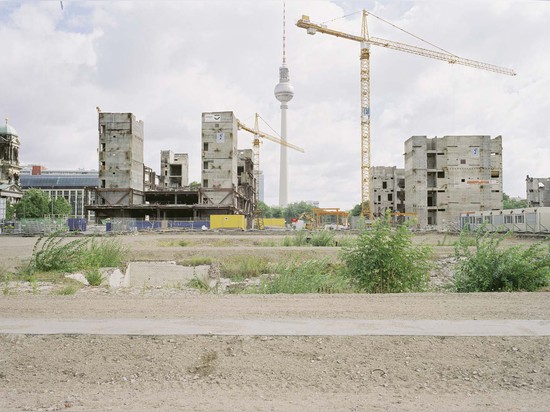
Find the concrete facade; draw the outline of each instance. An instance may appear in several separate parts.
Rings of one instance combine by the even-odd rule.
[[[99,112],[99,191],[102,197],[97,200],[103,204],[114,205],[130,205],[143,203],[144,177],[143,149],[144,131],[143,121],[138,121],[132,113],[107,113]]]
[[[526,196],[528,207],[550,207],[550,178],[534,178],[527,175],[526,180]]]
[[[414,136],[405,141],[405,186],[406,212],[415,213],[419,228],[431,225],[452,225],[457,223],[461,213],[468,212],[502,209],[502,136],[493,137],[487,136],[449,136],[430,138],[423,136]]]
[[[370,195],[373,205],[373,211],[375,216],[383,216],[387,208],[393,212],[405,213],[405,170],[394,166],[387,167],[385,166],[373,166],[370,170],[371,176]]]
[[[214,113],[202,113],[202,171],[201,175],[202,187],[205,197],[205,201],[214,205],[225,205],[237,207],[234,193],[237,189],[238,181],[237,167],[238,163],[237,136],[237,119],[232,112],[216,112]]]
[[[163,188],[170,188],[175,189],[188,186],[189,174],[189,168],[188,153],[174,153],[170,150],[164,150],[160,152],[161,161],[160,168],[160,183]]]

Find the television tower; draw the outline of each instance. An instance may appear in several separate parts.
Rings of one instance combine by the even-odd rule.
[[[275,97],[281,104],[281,139],[286,142],[287,134],[286,116],[288,107],[288,102],[293,99],[294,89],[290,83],[289,70],[286,64],[286,11],[285,4],[283,4],[283,39],[282,64],[279,70],[279,81],[274,90]],[[288,178],[287,147],[281,144],[280,153],[280,171],[279,194],[279,206],[283,207],[288,204]]]

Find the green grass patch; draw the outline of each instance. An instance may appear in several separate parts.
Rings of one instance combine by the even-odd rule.
[[[158,242],[161,247],[183,247],[190,246],[190,243],[186,240],[182,239],[176,240],[161,240]]]
[[[74,295],[80,288],[80,287],[76,285],[71,283],[61,288],[55,290],[53,294],[60,295]]]
[[[267,258],[256,256],[235,256],[220,263],[220,277],[230,278],[234,280],[242,280],[249,278],[257,277],[263,274],[268,273],[272,270],[272,265]]]
[[[188,266],[192,267],[204,265],[210,265],[213,263],[213,259],[210,257],[193,257],[180,261],[178,261],[177,264],[183,266]]]
[[[273,294],[281,293],[288,294],[320,293],[350,293],[355,291],[346,278],[342,273],[338,265],[334,265],[324,260],[311,259],[300,263],[292,263],[279,265],[275,270],[277,274],[270,279],[262,279],[258,293]]]
[[[326,230],[311,232],[303,230],[299,230],[289,236],[285,236],[282,241],[282,246],[288,247],[297,246],[310,246],[325,247],[336,246],[335,233],[332,231],[326,231]]]

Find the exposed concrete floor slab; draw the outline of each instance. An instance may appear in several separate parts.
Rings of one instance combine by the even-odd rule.
[[[126,272],[126,286],[135,287],[149,286],[153,287],[162,286],[173,286],[178,284],[185,285],[194,278],[205,279],[208,273],[209,266],[205,265],[201,266],[191,267],[176,265],[175,262],[130,262]]]
[[[91,319],[84,320],[70,319],[59,320],[46,319],[0,319],[0,334],[30,334],[34,335],[69,334],[108,335],[206,335],[255,336],[436,336],[550,336],[550,320],[369,320],[347,319],[273,319],[269,320],[219,319]]]

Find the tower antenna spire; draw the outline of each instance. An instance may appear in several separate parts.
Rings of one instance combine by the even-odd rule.
[[[286,4],[287,3],[283,2],[283,36],[282,63],[284,65],[286,65]]]

